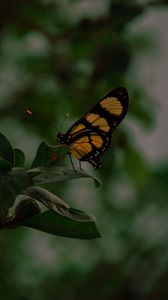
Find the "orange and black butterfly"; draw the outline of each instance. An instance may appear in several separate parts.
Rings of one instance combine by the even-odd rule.
[[[127,90],[123,86],[115,89],[110,92],[103,98],[87,113],[70,127],[70,129],[64,134],[59,133],[58,138],[61,143],[67,145],[70,149],[69,153],[71,154],[80,161],[86,161],[93,165],[95,169],[103,167],[99,157],[105,152],[110,145],[112,140],[112,134],[115,129],[123,119],[127,113],[128,103],[129,102]]]

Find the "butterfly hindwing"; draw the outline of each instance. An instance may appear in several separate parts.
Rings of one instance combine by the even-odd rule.
[[[67,144],[70,148],[70,153],[75,156],[78,160],[87,161],[92,164],[94,168],[103,167],[100,161],[100,157],[107,149],[111,143],[112,133],[126,115],[128,106],[128,94],[125,88],[121,87],[113,90],[109,93],[103,98],[87,113],[75,123],[71,127],[65,134],[59,136],[60,141],[64,144]]]
[[[107,137],[107,136],[103,134],[101,135],[97,132],[91,132],[86,135],[82,135],[78,138],[73,141],[70,145],[71,154],[75,156],[78,159],[82,161],[87,161],[92,164],[95,168],[99,166],[100,167],[101,167],[101,163],[99,158],[108,147],[111,143],[111,139]]]

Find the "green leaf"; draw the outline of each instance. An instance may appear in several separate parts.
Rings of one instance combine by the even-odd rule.
[[[24,169],[20,168],[12,168],[8,175],[8,181],[13,192],[13,195],[15,195],[15,197],[23,191],[21,190],[23,190],[29,186],[33,185],[32,184],[31,178],[30,176]]]
[[[74,220],[76,221],[85,222],[92,221],[95,219],[94,217],[87,214],[78,210],[75,210],[75,211],[69,207],[67,203],[66,203],[62,200],[59,197],[43,188],[39,187],[30,187],[23,191],[22,190],[22,195],[24,195],[32,198],[32,199],[40,202],[46,206],[50,209],[64,216]]]
[[[42,210],[39,203],[31,198],[20,194],[13,206],[10,210],[10,213],[6,216],[2,225],[2,228],[6,228],[7,229],[18,226],[22,222],[26,219],[33,216],[33,215],[38,214],[42,212]]]
[[[83,171],[79,169],[74,171],[74,170],[67,168],[63,166],[56,167],[41,167],[28,170],[29,173],[33,175],[34,174],[38,174],[31,179],[33,180],[34,184],[43,184],[54,183],[62,181],[66,181],[81,178],[90,178],[94,180],[96,188],[102,185],[101,181],[98,178],[91,174],[85,171]]]
[[[23,167],[25,162],[25,156],[23,152],[19,149],[16,148],[12,150],[14,150],[14,167]]]
[[[22,189],[23,190],[32,184],[31,179],[29,175],[27,172],[20,168],[12,168],[7,174],[3,175],[0,176],[0,215],[1,221],[4,220],[4,219],[7,214],[9,209],[14,203],[16,196],[21,193]]]
[[[21,202],[17,205],[15,209],[12,217],[7,219],[6,223],[3,223],[4,228],[10,228],[22,225],[40,230],[49,233],[60,236],[83,239],[91,239],[100,237],[99,233],[94,222],[94,218],[82,211],[69,207],[68,205],[55,195],[44,189],[39,187],[30,187],[23,191],[22,195],[19,195]],[[40,207],[36,204],[38,200],[46,206],[52,210],[40,213]],[[29,217],[31,213],[33,216]]]
[[[21,219],[25,219],[39,213],[41,213],[41,209],[39,203],[31,198],[32,197],[27,197],[23,195],[19,195],[19,201],[15,207],[14,215],[17,217],[19,216]]]
[[[44,141],[40,144],[35,157],[32,164],[32,168],[44,166],[51,165],[55,165],[59,164],[62,160],[65,154],[66,153],[68,152],[68,148],[66,146],[62,145],[55,146],[51,146],[47,145]]]
[[[8,183],[8,178],[2,178],[4,179],[0,181],[0,193],[1,191],[0,198],[0,220],[1,224],[4,220],[4,219],[8,212],[8,210],[13,204],[15,200],[15,196],[9,182]]]
[[[9,171],[11,168],[11,164],[7,161],[2,158],[0,158],[0,173],[4,173],[5,171]]]
[[[0,157],[4,159],[10,163],[12,167],[14,164],[14,153],[11,145],[7,139],[4,135],[0,133]]]
[[[89,239],[100,238],[100,235],[94,222],[77,222],[73,220],[63,216],[53,211],[46,211],[46,212],[39,214],[25,220],[21,225],[22,225],[40,230],[44,232],[59,236],[81,239]]]

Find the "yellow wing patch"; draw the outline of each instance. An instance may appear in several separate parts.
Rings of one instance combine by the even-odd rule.
[[[95,134],[90,136],[90,141],[89,138],[86,136],[84,136],[80,138],[71,144],[70,147],[71,154],[72,154],[78,159],[82,159],[82,157],[83,157],[89,153],[93,150],[93,147],[91,146],[95,146],[96,148],[100,148],[102,147],[104,142],[100,135]]]
[[[91,136],[91,143],[98,148],[101,148],[103,144],[103,140],[100,135],[95,135]]]
[[[93,122],[92,126],[96,126],[100,128],[99,129],[105,132],[107,132],[111,129],[110,128],[107,121],[103,118],[100,118],[100,117],[96,120],[94,121],[96,122]]]
[[[71,133],[72,135],[76,133],[80,133],[78,132],[86,128],[86,126],[85,125],[80,123],[80,124],[77,125],[72,128]]]
[[[78,159],[80,159],[92,150],[92,147],[89,141],[89,138],[86,136],[84,136],[80,138],[71,144],[70,147],[71,153]]]
[[[86,120],[93,126],[95,126],[99,128],[101,130],[105,132],[109,132],[110,128],[108,123],[105,118],[100,117],[98,114],[90,113],[89,112],[86,116]]]
[[[115,97],[108,97],[106,98],[100,102],[101,107],[108,111],[111,114],[115,114],[113,115],[120,116],[122,114],[123,110],[123,108],[120,101]]]
[[[97,114],[91,113],[89,113],[85,116],[87,121],[92,124],[99,118],[99,115]]]

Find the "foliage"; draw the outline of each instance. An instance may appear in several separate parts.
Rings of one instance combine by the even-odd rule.
[[[131,81],[127,79],[134,60],[134,52],[141,57],[150,52],[159,41],[154,41],[151,32],[130,33],[130,28],[135,26],[151,10],[157,11],[166,7],[167,0],[140,1],[108,0],[103,1],[47,0],[0,0],[0,31],[1,35],[0,46],[0,118],[1,126],[0,145],[0,179],[1,203],[0,207],[1,229],[8,228],[13,230],[1,230],[0,235],[0,293],[3,300],[13,299],[22,300],[87,299],[141,299],[145,300],[166,299],[168,295],[167,282],[168,257],[167,252],[167,219],[168,213],[167,200],[168,194],[167,189],[168,167],[166,162],[156,164],[151,166],[142,152],[137,146],[130,125],[138,124],[148,130],[156,125],[155,110],[155,102],[135,76],[131,76]],[[68,149],[47,146],[50,144],[55,145],[56,130],[51,123],[59,129],[66,112],[71,113],[64,124],[67,128],[107,92],[118,86],[124,86],[129,90],[130,102],[129,113],[124,123],[114,135],[111,149],[103,155],[103,169],[98,173],[98,177],[102,178],[103,184],[98,190],[80,178],[91,178],[100,186],[99,180],[86,172],[77,171],[75,174],[70,168],[58,166],[62,156]],[[99,236],[93,217],[81,211],[81,207],[95,214],[103,238],[84,241],[77,239],[64,239],[54,236],[57,235],[88,239]],[[33,110],[35,117],[29,119],[24,112],[28,109]],[[31,227],[44,231],[53,235],[30,229]],[[38,150],[32,161],[34,150],[38,145]],[[79,209],[72,209],[76,204],[77,200]],[[68,199],[69,205],[60,199]],[[40,139],[47,141],[39,144]],[[69,163],[65,159],[65,167]],[[11,141],[12,147],[6,137]]]
[[[47,182],[53,183],[83,177],[93,177],[85,172],[75,172],[75,177],[73,173],[65,168],[57,168],[61,158],[60,151],[58,151],[59,155],[53,161],[51,155],[53,152],[57,155],[56,147],[49,147],[43,141],[40,145],[34,160],[32,164],[32,168],[28,170],[24,170],[24,155],[22,151],[13,149],[8,140],[0,133],[0,147],[1,151],[0,170],[0,192],[1,196],[0,219],[0,225],[1,229],[10,228],[23,225],[41,230],[50,233],[67,237],[71,237],[84,239],[95,238],[100,236],[94,223],[94,218],[81,211],[71,208],[57,196],[41,187],[36,187],[37,184],[45,185]],[[52,211],[43,211],[39,204],[39,202]],[[99,185],[99,181],[94,177],[95,182]],[[9,210],[11,207],[11,213],[9,216]],[[65,149],[61,150],[64,155]],[[40,168],[45,166],[45,168]]]

